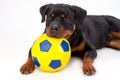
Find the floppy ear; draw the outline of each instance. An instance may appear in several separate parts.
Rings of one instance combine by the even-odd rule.
[[[48,10],[50,6],[51,5],[53,4],[48,4],[46,5],[45,5],[41,7],[40,6],[40,11],[42,18],[41,22],[43,23],[45,20],[45,15],[46,15]]]
[[[79,24],[80,23],[81,24],[86,16],[87,15],[87,11],[81,8],[76,6],[72,6],[73,11],[74,10],[76,22]]]

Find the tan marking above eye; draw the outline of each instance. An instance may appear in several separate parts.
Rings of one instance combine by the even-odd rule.
[[[65,18],[65,14],[61,14],[61,17],[64,18]]]
[[[51,17],[55,17],[55,14],[53,13],[52,12]]]

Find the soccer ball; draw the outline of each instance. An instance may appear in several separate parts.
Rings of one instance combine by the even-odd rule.
[[[33,45],[31,49],[32,55],[33,60],[36,66],[41,70],[47,72],[55,72],[60,70],[64,68],[68,63],[71,57],[71,49],[68,41],[64,38],[57,38],[49,37],[45,34],[42,35],[36,39],[36,40]]]

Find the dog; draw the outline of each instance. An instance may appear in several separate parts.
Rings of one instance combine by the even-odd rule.
[[[97,49],[101,49],[99,48],[107,47],[114,48],[120,50],[120,19],[118,19],[112,16],[104,15],[97,16],[95,15],[87,15],[87,11],[84,9],[80,7],[72,5],[64,4],[45,4],[47,5],[43,5],[40,9],[40,12],[42,16],[42,20],[41,21],[42,23],[46,21],[46,27],[44,33],[46,33],[48,36],[58,38],[66,38],[70,43],[72,54],[73,55],[80,57],[81,57],[83,65],[82,69],[84,74],[89,76],[95,74],[96,71],[92,63],[97,56],[96,48]],[[20,68],[21,73],[24,74],[28,74],[34,71],[35,67],[35,65],[32,59],[31,54],[31,48],[29,51],[28,61]]]

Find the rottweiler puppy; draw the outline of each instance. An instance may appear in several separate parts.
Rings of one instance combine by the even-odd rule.
[[[87,11],[79,7],[71,5],[63,4],[48,4],[46,5],[45,5],[40,8],[40,12],[42,16],[42,23],[46,21],[46,27],[44,33],[45,33],[49,36],[57,38],[61,38],[63,37],[67,39],[70,43],[70,44],[72,51],[72,55],[78,56],[82,58],[83,65],[82,69],[84,74],[88,75],[93,75],[96,71],[92,63],[97,56],[96,48],[97,49],[99,49],[103,47],[109,47],[114,48],[120,50],[120,19],[114,18],[116,17],[102,15],[100,16],[91,15],[87,15]],[[35,65],[33,62],[31,55],[31,50],[30,48],[29,55],[27,62],[21,67],[20,71],[24,74],[28,74],[34,71],[35,67]]]

